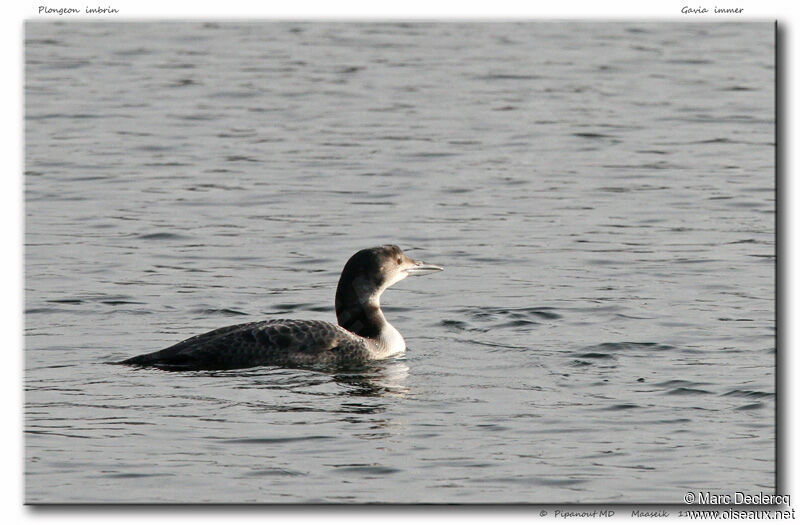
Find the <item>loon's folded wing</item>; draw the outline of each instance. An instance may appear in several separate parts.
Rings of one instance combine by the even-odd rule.
[[[343,360],[358,359],[366,352],[364,344],[342,328],[327,322],[286,320],[282,319],[228,326],[189,338],[163,350],[134,357],[120,363],[124,364],[175,369],[227,369],[269,365],[333,363]]]

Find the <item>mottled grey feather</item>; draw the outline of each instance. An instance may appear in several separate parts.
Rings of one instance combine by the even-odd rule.
[[[332,323],[321,321],[278,319],[224,327],[192,337],[160,351],[134,357],[121,362],[125,364],[171,368],[200,369],[228,369],[270,365],[283,366],[300,366],[313,364],[334,365],[363,362],[368,360],[370,354],[364,339]]]

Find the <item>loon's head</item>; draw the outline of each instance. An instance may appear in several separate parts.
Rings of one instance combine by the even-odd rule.
[[[385,245],[359,251],[350,258],[343,269],[337,292],[337,302],[347,296],[357,298],[360,303],[377,302],[382,292],[390,286],[411,275],[424,275],[444,270],[442,267],[409,258],[397,245]]]

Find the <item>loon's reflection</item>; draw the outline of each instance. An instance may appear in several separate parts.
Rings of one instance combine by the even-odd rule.
[[[408,392],[407,381],[410,369],[403,359],[390,359],[383,361],[375,361],[364,364],[333,368],[320,366],[312,366],[285,368],[271,367],[263,367],[239,370],[182,372],[184,374],[208,377],[233,378],[246,381],[237,383],[233,388],[242,389],[256,389],[279,390],[300,393],[309,393],[322,385],[332,383],[347,388],[336,395],[364,397],[403,396]]]
[[[333,374],[333,379],[337,384],[349,387],[348,391],[343,395],[370,397],[391,396],[403,396],[408,393],[407,380],[409,373],[409,366],[403,360],[389,360],[387,361],[373,362],[362,366],[357,369],[341,370]]]

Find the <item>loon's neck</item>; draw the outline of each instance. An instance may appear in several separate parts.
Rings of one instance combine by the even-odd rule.
[[[405,342],[401,334],[386,319],[380,307],[380,296],[383,290],[360,286],[356,283],[339,281],[336,296],[335,306],[338,324],[344,328],[366,339],[371,349],[382,357],[386,357],[403,352],[406,348]]]

